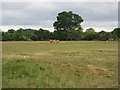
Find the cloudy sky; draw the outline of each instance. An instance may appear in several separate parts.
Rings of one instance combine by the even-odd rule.
[[[5,31],[12,28],[14,29],[23,28],[30,28],[37,29],[41,28],[48,29],[51,31],[55,30],[54,29],[53,24],[56,20],[56,18],[57,14],[63,11],[74,11],[72,12],[78,14],[83,18],[84,22],[81,23],[81,27],[82,26],[84,30],[91,27],[95,29],[95,31],[99,31],[103,30],[107,31],[111,31],[115,28],[118,27],[118,3],[116,2],[3,2],[2,5],[2,30]]]

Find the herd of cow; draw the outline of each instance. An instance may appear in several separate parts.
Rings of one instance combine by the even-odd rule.
[[[59,43],[61,41],[57,40],[49,40],[50,43]]]

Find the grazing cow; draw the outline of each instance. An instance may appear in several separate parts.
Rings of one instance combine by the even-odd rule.
[[[55,40],[52,40],[52,43],[55,43]]]
[[[49,40],[50,43],[59,43],[59,40]]]
[[[59,43],[61,41],[57,40],[56,39],[56,43]]]
[[[53,43],[53,40],[49,40],[50,43]]]

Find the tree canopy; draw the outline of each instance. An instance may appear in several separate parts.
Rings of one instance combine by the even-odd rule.
[[[68,12],[64,11],[60,13],[58,13],[57,19],[58,20],[54,22],[53,25],[56,30],[70,30],[74,27],[81,28],[81,27],[80,23],[84,21],[83,20],[82,17],[77,14],[76,14],[71,11]]]
[[[5,41],[30,41],[28,40],[37,41],[44,41],[52,39],[60,40],[64,41],[68,40],[67,41],[71,40],[69,41],[73,40],[77,41],[78,40],[98,40],[102,41],[111,40],[118,40],[120,37],[119,30],[120,30],[119,28],[115,28],[112,32],[104,32],[106,31],[94,32],[96,31],[92,28],[93,29],[89,28],[85,31],[87,32],[82,32],[82,31],[78,29],[79,30],[70,29],[72,30],[60,30],[52,32],[48,31],[50,30],[45,30],[41,28],[39,30],[29,29],[25,29],[19,28],[21,29],[15,30],[11,29],[6,32],[2,32],[2,40]]]

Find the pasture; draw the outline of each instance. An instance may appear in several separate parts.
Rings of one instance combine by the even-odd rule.
[[[5,88],[113,88],[117,87],[118,75],[118,42],[114,41],[107,42],[105,41],[63,41],[59,43],[50,43],[47,41],[19,41],[13,42],[15,41],[11,42],[3,42],[2,45],[2,54],[3,52],[2,61],[2,87]]]

